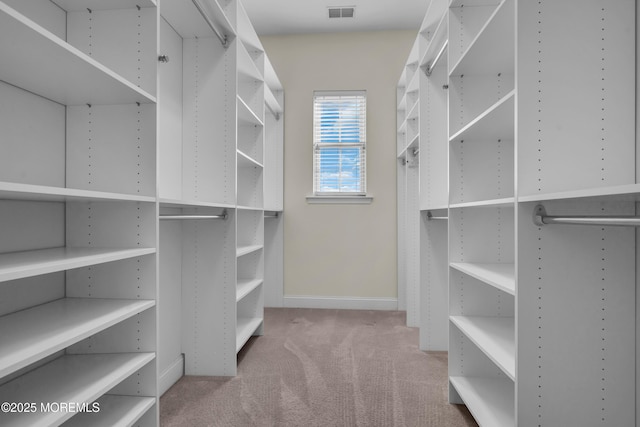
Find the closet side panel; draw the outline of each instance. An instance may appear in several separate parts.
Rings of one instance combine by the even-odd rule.
[[[519,192],[521,196],[635,183],[635,119],[634,115],[635,99],[635,2],[631,0],[612,1],[602,0],[572,0],[557,2],[519,2],[518,9],[518,163]]]
[[[519,210],[518,281],[517,287],[518,311],[517,337],[518,419],[520,425],[595,425],[634,425],[635,385],[635,306],[635,233],[625,227],[558,225],[536,226],[531,219],[535,203],[524,203]],[[544,203],[548,215],[570,216],[575,215],[630,215],[634,213],[634,203],[617,203],[564,201]]]
[[[174,199],[178,200],[182,198],[182,154],[183,90],[183,76],[182,39],[165,20],[160,19],[160,55],[168,56],[168,61],[158,64],[158,133],[157,137],[158,151],[158,194],[160,198]]]

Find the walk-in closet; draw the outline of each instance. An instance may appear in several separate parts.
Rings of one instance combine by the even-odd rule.
[[[376,0],[352,2],[277,0],[0,0],[0,426],[262,426],[633,427],[640,424],[639,244],[640,158],[638,147],[638,2],[633,0]]]

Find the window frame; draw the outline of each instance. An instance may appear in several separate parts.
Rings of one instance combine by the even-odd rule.
[[[311,203],[320,203],[324,202],[335,203],[350,203],[349,199],[356,200],[360,203],[371,203],[371,197],[367,196],[366,161],[366,124],[367,94],[366,90],[342,90],[336,91],[318,90],[313,92],[313,136],[312,140],[313,148],[313,163],[312,167],[313,179],[313,196],[307,197],[307,200]],[[362,99],[357,101],[363,104],[363,117],[358,118],[359,122],[356,126],[360,128],[358,133],[360,137],[358,142],[320,142],[318,132],[321,124],[317,121],[321,118],[317,112],[318,99],[327,97],[361,97]],[[360,172],[359,181],[359,190],[355,191],[351,191],[339,189],[334,191],[321,191],[320,186],[321,182],[320,178],[321,174],[319,157],[321,149],[334,149],[355,148],[359,148],[359,167]],[[343,167],[340,163],[339,168]]]

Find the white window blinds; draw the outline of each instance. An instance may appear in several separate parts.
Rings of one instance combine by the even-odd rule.
[[[314,193],[318,195],[329,194],[334,195],[342,193],[350,195],[365,195],[366,188],[366,91],[351,91],[327,92],[314,92],[314,128],[313,133],[314,155]]]

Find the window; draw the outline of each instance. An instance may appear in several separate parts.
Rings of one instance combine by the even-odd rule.
[[[365,195],[366,191],[366,91],[342,91],[334,92],[320,91],[314,93],[314,128],[313,133],[314,155],[314,194],[319,196],[326,195]]]

